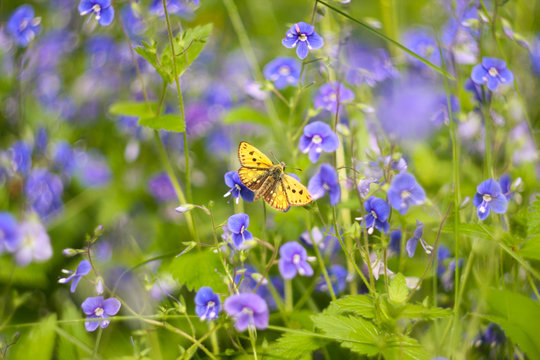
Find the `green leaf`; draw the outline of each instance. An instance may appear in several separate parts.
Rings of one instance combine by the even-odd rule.
[[[123,101],[121,102],[117,102],[111,105],[109,109],[109,112],[114,115],[121,115],[137,117],[144,118],[154,117],[156,113],[157,109],[157,103],[145,103],[130,101]]]
[[[349,295],[342,298],[332,301],[330,307],[338,308],[337,309],[340,313],[347,312],[351,312],[366,318],[370,319],[375,318],[375,308],[374,301],[372,297],[368,295]]]
[[[408,318],[429,320],[448,317],[452,315],[452,311],[450,309],[446,309],[437,307],[427,307],[423,305],[419,304],[407,304],[406,306],[399,315],[400,318]]]
[[[528,239],[523,246],[519,251],[519,252],[522,256],[527,258],[536,260],[540,260],[540,235],[536,235],[531,238]]]
[[[174,43],[176,71],[177,76],[180,77],[197,57],[203,49],[213,28],[213,24],[206,24],[206,25],[188,29],[184,32],[180,33],[174,40]],[[164,80],[170,83],[174,81],[174,71],[172,59],[172,51],[169,44],[161,56],[161,65],[168,75]]]
[[[378,330],[373,323],[360,317],[337,316],[322,314],[311,316],[315,326],[323,331],[327,335],[331,336],[343,346],[354,352],[370,356],[376,355],[379,351],[378,345],[381,341]]]
[[[528,229],[527,230],[528,236],[531,236],[540,234],[540,197],[537,197],[535,201],[530,205],[527,218]]]
[[[540,334],[540,303],[518,293],[512,292],[506,290],[488,289],[486,301],[487,300],[489,319],[494,322],[500,325],[508,336],[527,354],[529,359],[540,359],[540,342],[538,342],[538,334]]]
[[[173,114],[165,114],[157,117],[143,118],[139,119],[138,125],[148,127],[157,130],[164,130],[176,132],[185,132],[185,123],[179,115]]]
[[[181,285],[185,285],[189,291],[195,291],[204,286],[209,286],[216,292],[226,292],[227,288],[224,283],[223,278],[218,274],[223,272],[223,266],[218,255],[209,250],[197,252],[192,252],[179,256],[170,262],[169,269],[173,276]]]
[[[269,127],[270,123],[268,116],[253,108],[249,106],[242,106],[231,110],[224,118],[224,124],[230,124],[246,122],[264,125]]]
[[[311,358],[311,353],[325,345],[327,341],[323,339],[309,335],[309,333],[303,334],[299,332],[295,332],[293,333],[286,333],[282,336],[274,343],[270,345],[270,355],[273,357],[289,359]]]
[[[388,293],[390,301],[397,304],[402,304],[406,302],[409,291],[406,285],[406,281],[404,276],[399,272],[392,280],[389,286]]]
[[[494,229],[489,226],[481,224],[477,224],[461,223],[458,227],[460,235],[469,236],[469,237],[478,238],[486,240],[490,240],[493,239],[494,233]],[[453,225],[447,225],[443,227],[442,231],[448,233],[454,233]]]
[[[18,343],[13,346],[13,359],[47,360],[52,358],[55,340],[56,314],[52,314],[43,319],[29,330],[26,334],[22,335]]]
[[[142,45],[134,49],[136,52],[144,58],[153,66],[163,79],[164,81],[169,82],[170,75],[168,73],[165,69],[158,61],[157,46],[157,42],[153,41],[149,44],[143,41],[142,40]]]
[[[93,342],[91,336],[85,329],[83,323],[79,322],[67,322],[60,325],[60,327],[56,327],[56,331],[59,337],[58,341],[57,356],[59,360],[63,360],[78,359],[90,356],[92,353]],[[62,320],[75,320],[81,318],[81,314],[80,309],[75,306],[71,300],[68,299],[62,303],[61,310],[62,308],[61,317]]]
[[[399,360],[417,360],[428,359],[430,358],[428,354],[424,349],[417,341],[417,340],[409,337],[403,336],[393,336],[386,340],[386,346],[382,353],[385,359],[390,360],[394,359]]]

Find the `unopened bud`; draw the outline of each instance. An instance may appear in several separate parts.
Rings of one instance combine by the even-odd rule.
[[[62,253],[64,256],[71,257],[76,255],[79,254],[79,250],[74,249],[70,248],[67,248],[62,250]]]

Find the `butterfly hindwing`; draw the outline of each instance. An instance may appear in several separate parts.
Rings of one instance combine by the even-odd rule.
[[[269,175],[269,171],[266,169],[254,169],[243,167],[238,170],[239,177],[243,184],[250,190],[255,191],[259,189],[263,184]]]
[[[282,179],[284,190],[291,205],[296,206],[301,206],[306,205],[312,202],[312,198],[307,188],[297,180],[290,175],[284,174]]]
[[[238,152],[238,156],[240,163],[243,167],[254,168],[260,169],[261,168],[270,168],[274,163],[262,152],[253,146],[244,141],[239,144]]]
[[[269,188],[263,196],[263,198],[269,205],[277,210],[285,212],[290,208],[290,204],[289,200],[285,191],[285,186],[282,180],[277,180],[270,189]]]

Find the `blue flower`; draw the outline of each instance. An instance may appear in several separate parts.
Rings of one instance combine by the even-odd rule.
[[[183,0],[167,0],[167,10],[169,14],[175,14],[181,16],[190,15],[192,12],[186,5]],[[163,17],[164,13],[163,0],[153,0],[153,1],[149,8],[150,13]]]
[[[4,250],[10,252],[14,252],[18,247],[20,243],[21,238],[19,232],[17,222],[13,215],[8,212],[0,212],[0,256]]]
[[[7,31],[13,38],[16,44],[22,47],[26,47],[35,37],[41,30],[41,24],[40,26],[41,19],[38,17],[34,17],[34,11],[33,6],[26,4],[20,6],[16,9],[8,20],[6,27]]]
[[[499,215],[506,212],[508,203],[506,198],[502,191],[501,187],[497,181],[493,179],[487,179],[477,186],[477,192],[473,199],[473,203],[477,208],[477,214],[480,220],[486,219],[491,210]]]
[[[105,328],[110,324],[110,316],[117,314],[121,306],[120,301],[115,298],[104,299],[102,295],[95,297],[88,297],[81,305],[82,310],[86,314],[89,321],[85,321],[85,329],[90,332],[95,331],[98,327]],[[102,319],[99,321],[93,321],[91,320]]]
[[[425,200],[426,196],[425,192],[421,186],[416,181],[413,175],[406,173],[401,173],[396,175],[389,188],[387,193],[389,201],[392,207],[398,211],[403,215],[407,213],[409,206],[422,204]]]
[[[507,67],[506,62],[499,59],[488,57],[483,57],[482,63],[478,64],[472,69],[471,76],[472,81],[479,85],[487,84],[488,90],[495,91],[500,84],[507,84],[513,82],[513,74]]]
[[[315,95],[314,101],[314,105],[315,109],[321,108],[330,112],[335,113],[338,109],[338,104],[340,105],[346,102],[354,100],[354,95],[353,91],[346,87],[342,84],[337,82],[332,82],[324,84],[320,87]]]
[[[300,22],[295,24],[287,31],[286,36],[282,41],[282,44],[287,48],[296,48],[296,54],[301,59],[305,59],[307,56],[310,50],[321,48],[324,44],[323,38],[314,31],[314,26],[308,24],[304,22]]]
[[[503,194],[508,201],[510,201],[513,195],[513,191],[511,189],[512,185],[512,181],[510,175],[506,174],[499,179],[500,187],[501,185],[501,190]]]
[[[62,270],[63,273],[70,274],[68,277],[59,279],[58,283],[65,284],[71,282],[71,287],[70,289],[71,293],[74,293],[82,277],[83,276],[88,274],[92,270],[91,263],[87,260],[82,260],[79,264],[76,271],[66,270]]]
[[[148,182],[148,190],[157,201],[163,203],[163,202],[172,201],[177,199],[176,193],[168,175],[165,172],[161,172],[151,177]]]
[[[364,84],[372,87],[387,79],[399,76],[399,72],[394,67],[388,52],[384,49],[371,49],[353,44],[342,49],[347,53],[347,59],[349,64],[349,68],[347,72],[347,80],[350,84],[358,86]]]
[[[391,228],[388,222],[388,218],[390,214],[390,208],[387,202],[380,198],[372,196],[364,203],[364,207],[367,213],[365,217],[365,225],[368,230],[368,234],[372,234],[375,228],[382,232],[386,233]]]
[[[328,273],[330,280],[330,282],[335,294],[339,294],[345,290],[347,281],[348,273],[346,269],[342,265],[337,264],[331,265],[328,269]],[[322,273],[317,282],[316,290],[322,292],[329,292],[328,285]]]
[[[233,295],[226,299],[224,303],[224,308],[228,315],[235,319],[235,328],[239,331],[244,331],[249,328],[256,328],[262,330],[268,326],[269,316],[269,312],[268,307],[264,299],[260,295],[249,293],[242,293]]]
[[[236,198],[236,203],[238,204],[240,196],[241,196],[243,200],[248,202],[252,202],[254,198],[254,192],[250,190],[242,183],[240,179],[237,171],[230,171],[225,174],[224,178],[226,185],[231,189],[223,196],[226,197],[232,194],[232,198]]]
[[[307,261],[308,259],[306,250],[297,242],[292,241],[284,244],[280,247],[280,251],[279,270],[283,278],[289,280],[293,278],[298,274],[302,276],[313,276],[313,270]]]
[[[122,20],[125,26],[127,32],[130,38],[134,39],[138,39],[141,34],[143,33],[146,28],[146,25],[141,16],[138,12],[134,11],[133,7],[129,4],[121,8],[120,15]]]
[[[322,164],[320,167],[319,172],[313,176],[310,180],[308,184],[308,190],[314,200],[316,200],[322,197],[328,192],[330,199],[330,204],[333,206],[338,204],[340,200],[341,194],[341,189],[339,184],[338,177],[336,170],[329,164]]]
[[[422,240],[424,224],[420,220],[415,220],[417,225],[412,238],[407,241],[406,245],[406,249],[409,257],[413,258],[417,246],[419,240],[422,246],[427,254],[431,254],[433,247],[428,244],[423,238]]]
[[[53,147],[53,160],[55,167],[62,171],[66,176],[71,177],[75,169],[76,165],[74,153],[73,149],[67,141],[60,141],[55,143]]]
[[[21,266],[25,266],[33,261],[40,262],[46,261],[52,257],[53,251],[51,246],[50,239],[44,227],[37,216],[33,215],[28,219],[20,223],[18,229],[20,237],[20,243],[15,252],[14,256],[17,263]]]
[[[221,302],[219,296],[213,292],[212,288],[204,286],[200,288],[197,293],[194,300],[196,305],[195,312],[199,317],[202,322],[206,320],[211,321],[217,318],[221,309]]]
[[[317,227],[313,227],[311,231],[311,235],[308,231],[303,232],[299,237],[300,241],[309,247],[313,247],[316,243],[322,253],[331,255],[340,249],[341,246],[337,237],[333,235],[334,231],[333,226],[329,229],[323,229],[324,233]]]
[[[107,26],[111,24],[113,20],[114,16],[114,9],[111,4],[111,0],[81,0],[78,7],[78,10],[81,16],[84,16],[90,14],[95,14],[95,17],[99,24],[103,26]]]
[[[400,230],[395,230],[390,233],[390,239],[388,247],[393,253],[398,254],[399,254],[401,249],[402,231]]]
[[[439,101],[432,116],[431,120],[436,126],[440,126],[443,124],[449,124],[450,119],[449,112],[448,101],[447,96],[443,94],[439,97]],[[452,95],[450,97],[450,104],[453,114],[455,120],[455,113],[459,112],[459,102],[456,96]]]
[[[77,151],[75,156],[76,160],[76,168],[75,175],[77,178],[84,186],[97,188],[105,186],[108,184],[111,178],[111,171],[105,158],[98,151]]]
[[[537,35],[532,44],[530,52],[530,57],[531,65],[536,76],[540,76],[540,35]]]
[[[36,133],[35,146],[37,152],[41,154],[44,154],[47,148],[48,142],[48,135],[47,130],[43,127],[39,127]]]
[[[299,80],[301,71],[301,67],[296,59],[289,57],[278,57],[266,65],[263,70],[264,77],[268,80],[273,82],[276,89],[282,89],[291,85],[296,86]]]
[[[34,168],[30,173],[27,180],[25,190],[28,202],[33,210],[43,219],[44,219],[58,212],[62,205],[63,184],[61,180],[57,175],[50,173],[47,169],[41,168]]]
[[[416,29],[407,32],[404,36],[404,45],[415,53],[428,60],[435,65],[440,65],[441,59],[438,45],[436,39],[426,31],[422,29]],[[426,67],[426,65],[418,59],[408,55],[409,60],[416,66],[421,67]]]
[[[236,249],[243,249],[247,248],[247,244],[245,242],[252,240],[253,236],[250,232],[246,230],[249,225],[249,216],[244,213],[241,213],[230,216],[227,223],[227,228],[231,235],[233,244]]]
[[[32,165],[32,147],[24,141],[17,141],[12,145],[10,149],[12,166],[14,171],[19,173],[26,176]]]
[[[299,148],[304,154],[308,152],[311,163],[316,163],[320,157],[322,152],[333,152],[337,150],[339,146],[339,140],[337,135],[328,124],[320,121],[316,121],[309,124],[304,127],[304,133],[300,139],[299,144]]]

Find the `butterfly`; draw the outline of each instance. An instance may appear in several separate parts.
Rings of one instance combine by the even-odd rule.
[[[280,211],[286,212],[291,206],[301,206],[306,205],[312,202],[312,198],[307,188],[292,176],[285,173],[285,163],[281,162],[275,164],[262,152],[248,143],[243,141],[239,145],[238,152],[238,156],[241,166],[238,172],[240,179],[245,186],[256,193],[254,200],[261,198],[272,207]]]

